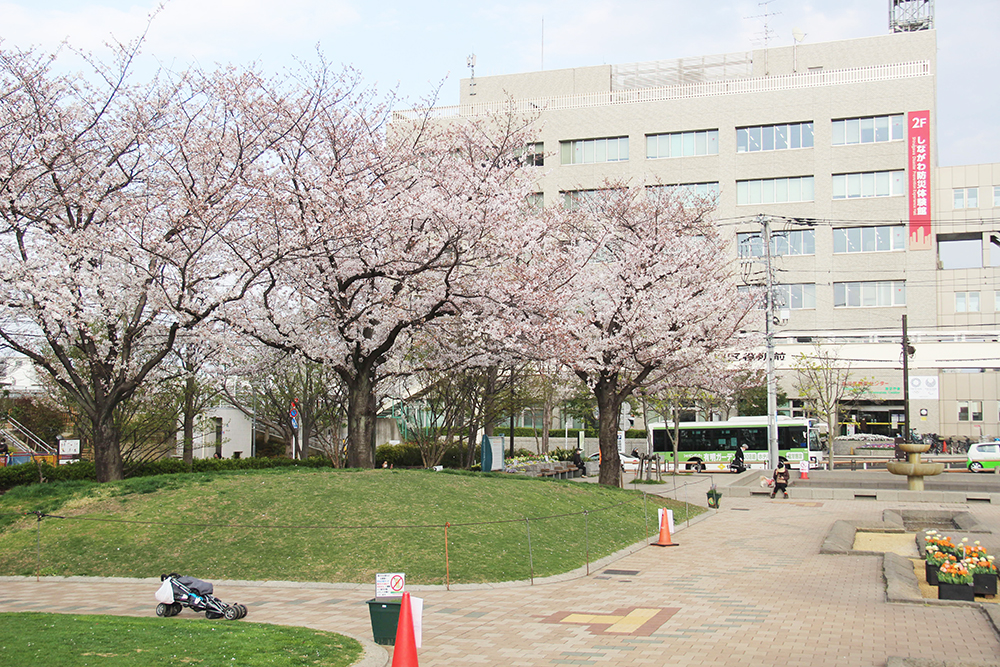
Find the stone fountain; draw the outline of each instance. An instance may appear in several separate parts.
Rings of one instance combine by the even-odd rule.
[[[889,461],[887,467],[889,472],[898,475],[906,475],[908,479],[908,489],[912,491],[924,491],[924,477],[938,475],[944,471],[944,463],[926,463],[921,461],[921,454],[929,450],[930,444],[914,443],[901,443],[897,446],[907,453],[908,460],[904,462],[898,461]]]

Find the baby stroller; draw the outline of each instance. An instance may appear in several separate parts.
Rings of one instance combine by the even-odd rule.
[[[196,612],[205,612],[206,618],[217,619],[236,620],[247,616],[247,608],[240,604],[227,605],[213,595],[213,584],[191,577],[172,573],[168,575],[161,575],[162,584],[155,597],[159,602],[156,608],[156,616],[169,617],[179,614],[184,606]]]

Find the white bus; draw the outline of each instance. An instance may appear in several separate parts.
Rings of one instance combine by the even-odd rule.
[[[713,422],[683,422],[679,424],[678,463],[691,470],[727,471],[738,447],[748,445],[744,455],[745,463],[751,467],[764,468],[768,466],[768,432],[766,416],[753,416]],[[794,465],[807,459],[812,467],[817,467],[822,460],[818,430],[815,420],[778,416],[777,421],[779,459]],[[651,423],[653,451],[665,459],[668,464],[673,463],[673,423]]]

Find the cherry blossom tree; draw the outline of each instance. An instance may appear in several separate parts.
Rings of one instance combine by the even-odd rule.
[[[578,209],[563,231],[562,256],[555,260],[562,268],[552,274],[564,279],[542,302],[538,298],[528,305],[548,313],[526,329],[525,341],[540,335],[538,349],[544,349],[574,372],[593,391],[598,407],[599,436],[602,459],[599,483],[617,486],[620,480],[620,462],[616,441],[621,404],[642,387],[661,385],[737,343],[738,334],[751,312],[752,302],[739,294],[731,277],[725,242],[709,219],[710,202],[685,197],[682,193],[661,192],[613,185],[582,198]]]
[[[53,379],[79,407],[90,425],[99,482],[123,478],[123,460],[115,414],[171,352],[180,332],[200,326],[221,303],[239,298],[266,264],[265,252],[273,248],[274,213],[267,205],[264,157],[281,124],[266,124],[264,114],[273,107],[258,91],[266,90],[252,73],[228,71],[207,75],[196,72],[157,77],[144,84],[130,83],[129,71],[139,43],[118,47],[111,65],[90,60],[94,71],[83,77],[57,74],[54,56],[0,49],[0,323],[0,340],[29,358]],[[247,108],[253,107],[256,126],[246,124]]]
[[[248,299],[228,311],[229,321],[267,345],[301,354],[336,371],[347,389],[348,466],[374,466],[374,428],[379,406],[379,385],[388,377],[405,373],[415,337],[442,321],[483,309],[468,305],[483,294],[481,274],[501,261],[519,239],[531,209],[524,204],[532,189],[531,177],[516,159],[530,141],[529,123],[510,117],[458,121],[446,124],[430,122],[429,116],[396,117],[390,128],[390,109],[349,77],[334,77],[324,65],[310,71],[311,77],[291,106],[302,114],[278,146],[274,189],[285,218],[279,246],[311,248],[308,254],[284,253],[280,270],[271,271]]]

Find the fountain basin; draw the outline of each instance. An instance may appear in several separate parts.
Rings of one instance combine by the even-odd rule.
[[[929,444],[917,443],[902,443],[895,445],[901,450],[908,453],[922,453],[927,451],[931,448]]]
[[[944,470],[944,463],[912,463],[908,462],[888,461],[887,468],[890,473],[898,475],[905,475],[909,477],[917,476],[918,477],[933,476],[941,474]]]

